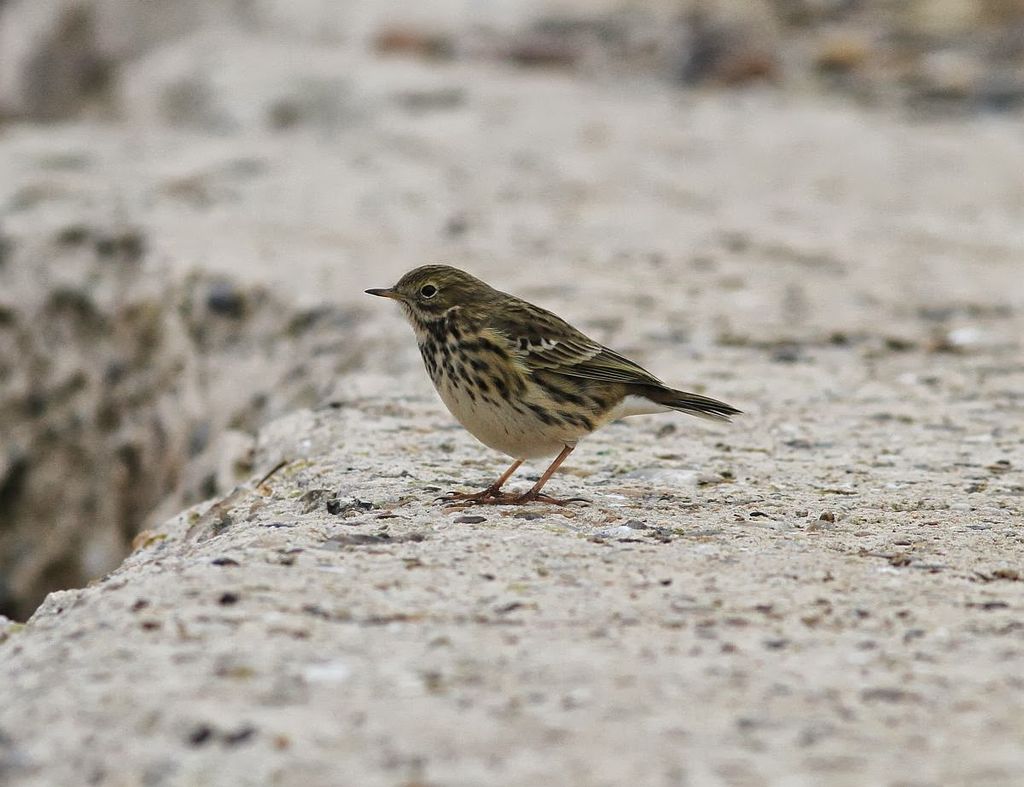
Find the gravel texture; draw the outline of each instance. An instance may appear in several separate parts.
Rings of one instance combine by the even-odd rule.
[[[583,443],[550,491],[587,497],[585,506],[448,509],[433,499],[448,489],[483,487],[503,465],[454,425],[432,397],[397,393],[337,399],[321,410],[298,412],[264,429],[254,449],[254,464],[268,471],[288,461],[260,487],[254,481],[145,535],[122,568],[87,589],[52,594],[26,627],[0,629],[0,772],[13,784],[95,783],[100,784],[741,784],[1015,784],[1024,765],[1024,626],[1019,354],[856,348],[840,343],[800,349],[796,360],[772,360],[761,347],[727,347],[685,366],[712,389],[750,412],[731,428],[665,415],[615,424]]]

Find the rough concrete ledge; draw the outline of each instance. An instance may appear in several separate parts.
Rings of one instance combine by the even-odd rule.
[[[990,484],[984,500],[964,489],[957,440],[922,445],[911,438],[927,424],[864,415],[893,403],[898,389],[877,385],[822,411],[811,402],[790,413],[755,412],[747,427],[723,428],[660,417],[613,425],[584,444],[552,490],[588,496],[587,506],[446,510],[432,499],[446,488],[484,485],[500,468],[500,460],[476,446],[432,400],[349,401],[329,410],[300,412],[268,427],[257,441],[257,467],[290,462],[265,482],[182,514],[148,536],[118,571],[85,589],[52,594],[27,625],[0,630],[0,779],[15,784],[537,785],[870,784],[1012,784],[1024,770],[1024,627],[1021,623],[1021,498],[1001,464],[976,469]],[[950,399],[946,417],[977,432],[995,430],[999,413]],[[819,443],[785,447],[780,438],[791,415],[810,425]],[[1020,444],[1020,426],[1002,424],[984,452]],[[886,438],[894,454],[868,457]]]

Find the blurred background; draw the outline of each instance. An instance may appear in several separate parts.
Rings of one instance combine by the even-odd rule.
[[[225,492],[256,471],[247,460],[256,429],[281,412],[359,396],[432,395],[411,338],[395,313],[362,297],[365,287],[389,285],[415,264],[446,261],[560,311],[601,341],[613,342],[670,376],[673,362],[735,384],[753,401],[820,352],[847,352],[861,374],[880,353],[1012,346],[1019,338],[1024,249],[1024,0],[229,0],[0,0],[0,614],[24,620],[49,590],[81,585],[117,566],[139,532],[193,502]],[[765,368],[728,368],[742,349]]]

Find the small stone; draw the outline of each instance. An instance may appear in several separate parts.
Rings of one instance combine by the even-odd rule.
[[[233,319],[240,319],[245,316],[246,306],[245,298],[235,284],[228,282],[219,282],[212,284],[207,294],[207,307],[212,313]]]
[[[772,352],[771,357],[772,361],[778,363],[798,363],[801,359],[801,349],[797,344],[790,343],[779,347]]]
[[[202,724],[193,729],[188,736],[187,741],[191,746],[198,747],[208,742],[212,737],[214,732],[213,728],[206,724]]]
[[[225,733],[222,738],[225,745],[232,746],[241,744],[251,739],[256,734],[256,729],[250,725],[245,725],[234,731]]]
[[[921,59],[918,72],[923,94],[930,99],[963,99],[972,93],[983,77],[985,68],[984,64],[970,52],[946,49],[927,53]]]
[[[308,514],[315,510],[321,503],[324,497],[329,494],[328,490],[319,489],[310,489],[306,491],[299,497],[298,502],[301,506],[303,514]]]
[[[133,230],[128,230],[120,234],[98,237],[94,244],[97,255],[101,257],[117,257],[126,262],[138,262],[146,252],[146,244],[144,236]]]
[[[454,42],[447,36],[437,32],[413,27],[389,27],[379,31],[375,37],[373,45],[376,52],[386,55],[402,54],[416,56],[426,59],[446,59],[451,57],[454,51]]]
[[[457,108],[465,102],[465,94],[460,88],[456,87],[428,90],[411,90],[403,92],[395,96],[396,102],[410,112],[423,112]],[[463,233],[457,231],[451,235],[456,236]],[[468,225],[463,224],[463,232]]]
[[[447,236],[452,237],[459,237],[463,235],[467,232],[469,225],[467,218],[462,214],[456,214],[449,218],[445,225],[444,231]]]
[[[336,516],[345,514],[345,515],[372,510],[373,503],[355,498],[335,498],[327,501],[326,505],[326,509],[328,513]]]
[[[510,46],[506,57],[516,65],[526,67],[567,68],[577,65],[582,55],[580,49],[562,36],[533,32],[529,32],[524,34]]]
[[[633,529],[626,525],[616,526],[618,527],[603,528],[597,531],[596,535],[602,538],[628,538],[635,537],[636,533]]]
[[[385,533],[372,534],[366,533],[354,533],[350,534],[339,534],[326,539],[323,543],[323,548],[337,550],[349,546],[361,546],[365,545],[387,543],[391,542],[391,538],[389,534]]]
[[[457,517],[454,521],[455,523],[472,524],[479,524],[486,521],[486,517],[478,515],[465,515]]]
[[[304,108],[300,103],[294,100],[285,98],[274,103],[268,108],[266,116],[267,125],[273,130],[281,131],[296,127],[303,121],[305,115]]]
[[[57,237],[57,241],[60,245],[67,246],[79,246],[86,242],[89,238],[91,233],[87,226],[80,224],[73,224],[65,227],[58,232]]]
[[[14,251],[14,241],[10,238],[4,235],[0,235],[0,268],[3,268]]]
[[[887,350],[894,352],[905,352],[913,349],[916,345],[914,341],[898,337],[894,337],[890,336],[885,339],[884,343]]]
[[[1009,607],[1008,603],[1001,601],[987,601],[983,602],[968,602],[966,605],[967,608],[972,608],[990,611],[1004,609]]]
[[[918,695],[900,688],[877,687],[863,690],[861,693],[861,699],[865,702],[879,702],[898,703],[918,700]]]
[[[846,33],[826,37],[815,58],[815,66],[822,73],[833,75],[845,75],[858,69],[867,61],[871,54],[869,42],[865,38]]]

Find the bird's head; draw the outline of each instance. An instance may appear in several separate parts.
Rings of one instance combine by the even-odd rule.
[[[497,293],[482,281],[459,269],[443,265],[429,265],[420,267],[408,272],[391,288],[365,290],[368,294],[390,298],[398,301],[410,318],[425,321],[437,319],[452,307],[464,307],[483,306]]]

